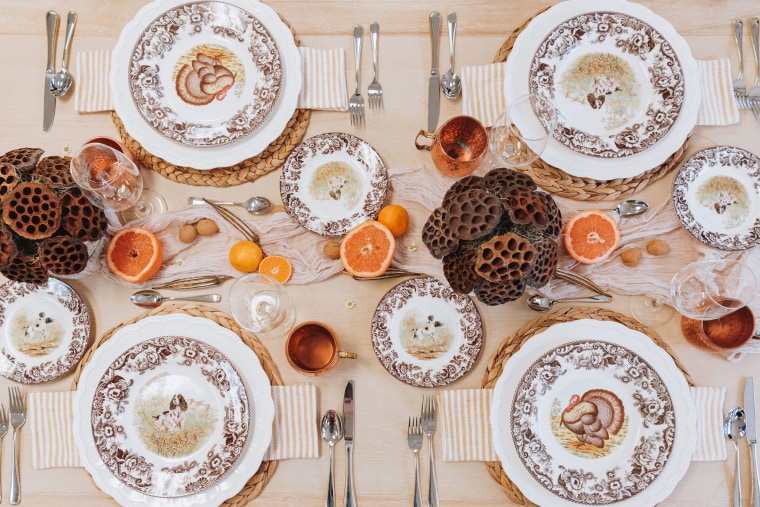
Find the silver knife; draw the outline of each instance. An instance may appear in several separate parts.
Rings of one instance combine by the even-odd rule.
[[[441,20],[441,14],[433,11],[430,15],[431,45],[432,49],[432,59],[431,72],[429,80],[428,107],[428,132],[435,132],[438,124],[440,105],[440,86],[439,63],[439,51]]]
[[[747,429],[746,433],[751,453],[752,475],[752,507],[760,507],[760,477],[758,474],[757,447],[757,425],[755,399],[754,385],[754,381],[753,377],[748,377],[746,381],[744,393],[744,408],[746,419]]]
[[[343,420],[344,438],[347,455],[346,468],[347,475],[345,493],[345,507],[355,507],[356,503],[353,470],[353,454],[354,432],[354,410],[353,401],[354,397],[353,388],[353,381],[349,380],[344,391],[343,406]]]
[[[50,130],[52,126],[56,107],[56,98],[51,91],[51,83],[54,73],[54,63],[60,16],[55,11],[48,11],[46,15],[47,35],[47,64],[45,76],[44,101],[44,109],[43,130],[46,132]]]

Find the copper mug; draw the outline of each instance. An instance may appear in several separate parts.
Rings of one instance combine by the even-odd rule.
[[[314,321],[308,321],[298,325],[290,332],[285,345],[286,357],[289,363],[296,371],[309,376],[317,376],[325,373],[335,366],[339,358],[349,358],[354,359],[358,357],[355,353],[341,351],[340,341],[334,330],[325,324]]]
[[[752,311],[746,306],[717,319],[703,321],[682,317],[681,322],[682,331],[687,341],[696,347],[706,351],[715,352],[728,352],[744,345],[753,337],[755,326],[755,318]]]
[[[418,150],[429,150],[434,164],[441,173],[450,177],[462,177],[470,174],[480,165],[488,150],[488,136],[485,128],[478,120],[470,116],[462,115],[453,117],[440,126],[434,134],[421,129],[415,139],[415,145]],[[419,144],[422,136],[433,141],[431,145]]]

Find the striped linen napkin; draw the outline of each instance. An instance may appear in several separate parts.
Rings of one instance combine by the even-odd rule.
[[[302,59],[304,83],[300,93],[297,107],[303,109],[344,111],[348,110],[345,71],[345,52],[344,48],[322,49],[299,47]],[[76,52],[73,73],[76,84],[75,88],[74,111],[81,113],[88,113],[112,110],[113,106],[109,81],[111,62],[111,50],[97,50]]]
[[[492,126],[497,117],[507,106],[504,95],[506,63],[496,63],[479,66],[466,66],[461,68],[462,86],[462,114],[475,117],[487,127]],[[733,95],[729,58],[710,60],[697,60],[702,92],[702,100],[698,114],[696,124],[716,126],[730,125],[740,121],[739,111]]]
[[[441,415],[441,427],[444,461],[499,461],[491,444],[490,412],[493,389],[463,389],[461,390],[445,390],[440,393],[439,404]],[[726,388],[712,387],[692,387],[691,392],[697,408],[697,447],[692,457],[692,461],[712,461],[725,460],[728,454],[722,427],[722,413],[726,392]]]
[[[32,464],[34,469],[41,469],[61,467],[82,467],[79,453],[75,445],[73,426],[73,390],[63,392],[30,392],[27,397],[30,429],[32,434]],[[317,427],[316,387],[309,384],[299,384],[291,386],[272,386],[272,394],[275,406],[272,441],[264,459],[269,460],[278,460],[296,458],[319,458],[319,438]]]

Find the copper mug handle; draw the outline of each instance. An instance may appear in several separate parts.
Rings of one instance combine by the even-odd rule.
[[[417,135],[415,139],[415,146],[418,150],[422,150],[431,151],[432,149],[432,144],[428,145],[420,144],[418,140],[422,136],[433,141],[434,144],[437,140],[437,133],[432,133],[425,130],[420,130]]]

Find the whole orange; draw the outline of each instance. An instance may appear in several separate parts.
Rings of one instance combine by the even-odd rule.
[[[229,252],[229,260],[232,266],[239,271],[249,273],[256,271],[264,255],[260,246],[254,242],[249,240],[242,240],[233,245]]]
[[[377,220],[388,228],[392,233],[394,237],[400,236],[406,232],[409,226],[409,216],[408,212],[403,206],[396,204],[390,204],[383,207],[378,214]]]

